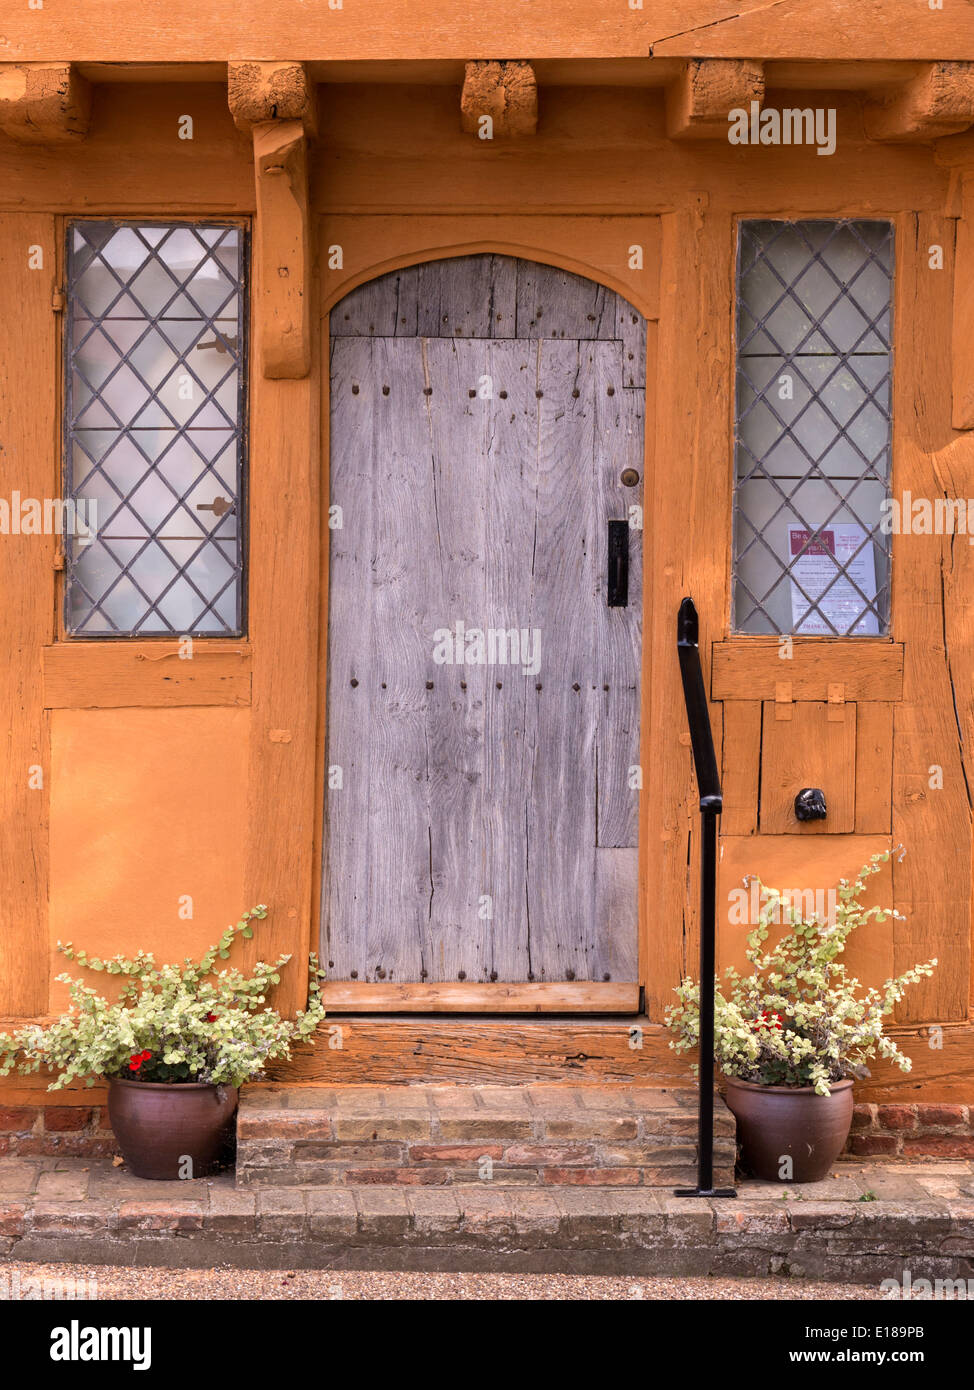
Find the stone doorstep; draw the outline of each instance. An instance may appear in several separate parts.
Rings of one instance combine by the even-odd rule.
[[[545,1269],[570,1271],[763,1275],[776,1274],[873,1282],[911,1271],[912,1277],[974,1278],[974,1200],[894,1202],[681,1199],[651,1190],[570,1189],[554,1192],[482,1186],[476,1189],[294,1189],[241,1192],[226,1177],[166,1186],[177,1193],[132,1200],[127,1185],[111,1198],[58,1200],[31,1195],[0,1201],[0,1259],[197,1267],[219,1264],[240,1267]]]
[[[230,1174],[192,1182],[144,1183],[106,1161],[0,1159],[0,1260],[195,1267],[445,1269],[792,1276],[872,1283],[910,1271],[913,1278],[974,1278],[974,1164],[930,1164],[930,1175],[912,1165],[839,1163],[821,1183],[791,1186],[743,1181],[737,1200],[679,1199],[663,1189],[577,1186],[527,1187],[487,1181],[447,1187],[373,1185],[239,1189]]]
[[[673,1186],[694,1181],[697,1092],[616,1084],[601,1086],[496,1086],[244,1087],[238,1116],[237,1181],[241,1188],[339,1184],[450,1185],[482,1181],[482,1165],[489,1160],[493,1179],[516,1185]],[[718,1097],[715,1106],[715,1180],[723,1187],[732,1183],[736,1132],[733,1118]]]

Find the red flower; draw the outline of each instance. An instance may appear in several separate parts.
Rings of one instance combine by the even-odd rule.
[[[771,1013],[765,1010],[760,1016],[752,1021],[752,1029],[771,1028],[779,1030],[783,1027],[781,1017],[778,1013]]]
[[[141,1056],[133,1056],[130,1061],[128,1070],[137,1072],[140,1068],[142,1064]]]
[[[213,1013],[209,1013],[206,1017],[206,1021],[213,1022],[217,1021],[218,1016]]]
[[[151,1051],[146,1050],[141,1053],[141,1060],[146,1061],[150,1059],[152,1055]]]

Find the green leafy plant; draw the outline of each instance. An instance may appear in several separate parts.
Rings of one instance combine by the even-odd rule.
[[[125,978],[116,999],[110,1000],[66,972],[56,978],[69,985],[73,1008],[46,1026],[30,1024],[13,1033],[0,1033],[0,1074],[38,1072],[42,1067],[58,1073],[47,1089],[56,1090],[80,1079],[93,1086],[97,1078],[165,1082],[204,1082],[237,1086],[258,1074],[271,1059],[288,1057],[294,1041],[311,1041],[324,1013],[317,956],[309,956],[309,1007],[287,1021],[265,1001],[270,988],[280,982],[280,971],[292,958],[286,953],[271,963],[257,961],[250,975],[230,966],[217,970],[218,962],[227,960],[235,940],[254,936],[252,922],[266,918],[267,907],[261,904],[244,913],[199,960],[157,967],[153,954],[140,952],[130,959],[120,955],[104,960],[58,941],[58,951],[87,970]]]
[[[747,937],[747,957],[753,971],[744,977],[732,967],[715,980],[715,1061],[725,1075],[762,1085],[813,1087],[818,1094],[830,1095],[830,1082],[870,1075],[865,1061],[878,1054],[908,1072],[913,1064],[884,1032],[883,1022],[910,985],[933,973],[936,959],[917,966],[877,988],[865,989],[838,959],[851,933],[871,921],[879,923],[903,916],[891,908],[864,908],[860,902],[868,880],[890,856],[888,852],[872,856],[853,881],[839,880],[835,921],[802,916],[783,893],[757,882],[765,899],[756,928]],[[667,1009],[666,1023],[676,1035],[670,1046],[682,1054],[698,1048],[700,987],[687,977],[675,991],[680,1002]],[[764,949],[772,921],[790,923],[790,929],[769,949]]]

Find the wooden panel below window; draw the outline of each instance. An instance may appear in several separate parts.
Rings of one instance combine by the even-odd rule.
[[[57,709],[228,705],[245,706],[251,703],[250,646],[236,641],[223,646],[194,641],[191,658],[180,656],[181,644],[176,641],[131,641],[89,642],[67,641],[43,648],[44,707]]]
[[[784,834],[801,835],[852,832],[855,828],[856,705],[841,705],[842,719],[829,718],[837,712],[824,703],[800,702],[790,706],[790,719],[777,719],[775,702],[765,702],[763,709],[763,726],[761,752],[761,782],[760,827],[762,834]],[[796,819],[794,805],[796,794],[805,787],[820,788],[825,794],[828,814],[825,819],[803,822]]]
[[[778,685],[790,683],[792,700],[827,701],[830,685],[842,684],[844,700],[898,700],[902,698],[904,653],[902,644],[866,639],[792,639],[791,657],[781,657],[783,638],[744,637],[713,643],[712,700],[774,699]]]
[[[722,769],[723,809],[720,825],[721,833],[727,835],[754,835],[758,827],[759,782],[760,778],[762,704],[756,701],[726,701],[723,706],[723,765]]]
[[[891,833],[893,714],[893,704],[866,702],[856,706],[856,787],[855,828],[858,833]]]

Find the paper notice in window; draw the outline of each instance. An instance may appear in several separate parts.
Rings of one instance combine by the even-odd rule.
[[[804,635],[879,635],[877,614],[867,607],[867,600],[874,602],[876,597],[874,548],[863,527],[852,523],[830,523],[810,543],[815,528],[792,526],[787,527],[791,582],[793,633]]]

